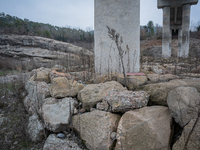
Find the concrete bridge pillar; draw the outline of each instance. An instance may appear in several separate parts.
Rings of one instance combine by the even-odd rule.
[[[164,7],[163,10],[163,29],[162,33],[163,31],[162,36],[162,56],[166,58],[171,57],[171,37],[170,22],[170,7]]]
[[[123,39],[121,46],[123,52],[120,54],[123,54],[123,61],[125,72],[139,72],[140,68],[140,0],[95,0],[95,28],[94,32],[95,44],[94,48],[95,56],[95,72],[99,74],[103,74],[116,72],[123,73],[122,65],[120,57],[119,51],[114,40],[109,37],[108,30],[107,26],[108,26],[116,31],[117,34],[118,32]]]
[[[163,9],[163,33],[162,38],[163,36],[162,43],[162,56],[165,57],[171,57],[171,45],[172,31],[173,31],[173,36],[175,33],[176,37],[178,34],[178,52],[177,56],[187,58],[189,55],[189,48],[190,30],[189,32],[190,24],[190,11],[191,5],[196,5],[198,2],[198,0],[157,0],[157,6],[159,9]],[[177,31],[178,29],[178,33],[174,31]]]
[[[183,4],[183,9],[182,24],[182,49],[180,55],[180,57],[185,57],[186,59],[189,55],[189,44],[190,34],[189,30],[190,26],[190,11],[191,5],[189,4],[185,4],[184,6]]]
[[[178,52],[177,56],[180,57],[182,57],[182,29],[178,29]]]

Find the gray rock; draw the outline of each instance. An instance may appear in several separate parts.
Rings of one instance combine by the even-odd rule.
[[[177,142],[173,145],[172,150],[184,150],[186,148],[188,150],[199,150],[200,146],[200,140],[199,136],[200,138],[199,132],[200,134],[200,120],[199,118],[195,119],[197,118],[190,120],[190,121],[184,128],[180,138],[179,138]]]
[[[57,136],[57,138],[63,139],[66,138],[65,134],[61,133],[58,133]]]
[[[151,104],[156,105],[167,106],[167,97],[169,92],[177,87],[183,86],[186,87],[195,87],[199,93],[200,91],[200,79],[176,79],[174,80],[170,80],[172,81],[159,83],[145,85],[141,87],[138,89],[136,90],[142,90],[147,92],[150,96],[150,100]]]
[[[103,98],[110,90],[115,89],[122,90],[126,90],[126,88],[124,87],[119,83],[115,81],[110,81],[112,82],[108,82],[99,84],[90,84],[85,87],[80,91],[79,90],[78,96],[78,100],[81,101],[82,105],[82,107],[88,111],[93,107],[99,102],[101,102]]]
[[[87,148],[93,150],[97,150],[102,148],[102,150],[108,150],[112,149],[113,143],[113,142],[111,139],[111,133],[116,131],[120,117],[119,115],[114,114],[107,112],[97,110],[87,113],[85,113],[81,115],[77,115],[73,116],[73,124],[74,130],[78,132],[82,140],[85,141],[86,145]]]
[[[127,111],[143,107],[148,105],[147,104],[149,99],[149,95],[144,91],[134,91],[136,92],[126,90],[122,91],[112,89],[103,99],[105,101],[106,101],[111,108],[110,109],[111,112],[119,112],[123,113]],[[103,105],[105,106],[105,111],[108,108],[107,105]]]
[[[169,108],[171,112],[172,117],[176,119],[174,120],[182,127],[183,127],[190,122],[191,119],[196,118],[197,118],[199,113],[200,107],[200,93],[195,89],[197,88],[189,87],[178,87],[173,90],[169,92],[167,99],[167,103]]]
[[[102,100],[102,102],[97,103],[96,108],[97,109],[103,111],[108,111],[109,110],[109,106],[107,101],[106,100]]]
[[[123,146],[123,150],[169,150],[170,148],[171,129],[172,125],[172,118],[170,114],[169,110],[167,107],[159,106],[153,106],[151,107],[144,107],[140,109],[136,109],[125,113],[120,120],[117,131],[117,141],[116,145],[115,150],[121,150]]]
[[[70,96],[69,98],[59,99],[51,98],[45,99],[45,102],[42,107],[42,115],[47,128],[52,131],[55,132],[60,132],[66,130],[70,120],[71,115],[73,115],[74,109],[75,108],[74,106],[77,102],[73,99]],[[70,109],[71,106],[71,111]]]
[[[33,116],[29,117],[28,125],[27,128],[28,134],[32,142],[40,142],[42,140],[44,131],[44,127],[42,123],[39,119],[37,115],[35,113]]]
[[[50,97],[49,87],[47,83],[45,82],[43,82],[31,81],[30,80],[26,83],[25,88],[27,90],[28,94],[25,98],[24,101],[24,105],[26,109],[30,114],[39,113],[39,111],[45,101],[45,97],[46,99],[49,95]]]
[[[71,141],[67,139],[61,139],[56,137],[56,134],[53,134],[49,135],[49,136],[45,142],[44,147],[43,145],[43,150],[82,150],[77,144],[72,141]]]

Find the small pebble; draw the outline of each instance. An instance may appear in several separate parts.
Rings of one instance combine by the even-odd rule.
[[[16,141],[13,143],[14,145],[18,144],[18,141]]]
[[[80,111],[79,109],[79,113],[85,113],[87,111],[85,109],[81,109]]]
[[[61,133],[58,133],[57,136],[57,138],[63,139],[66,138],[65,134]]]
[[[110,138],[111,136],[112,141],[113,140],[116,138],[117,134],[116,132],[112,132]]]

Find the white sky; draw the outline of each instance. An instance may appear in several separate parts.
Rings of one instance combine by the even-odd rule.
[[[88,27],[94,29],[94,0],[0,0],[0,12],[3,12],[12,16],[16,16],[23,19],[26,18],[32,21],[46,23],[62,27],[70,26],[71,27],[80,28],[85,30]],[[146,25],[148,21],[152,20],[155,23],[162,25],[162,10],[157,9],[157,0],[140,0],[141,4],[140,9],[141,7],[140,14],[140,25]],[[200,1],[197,5],[193,5],[191,9],[191,22],[195,22],[200,21]]]

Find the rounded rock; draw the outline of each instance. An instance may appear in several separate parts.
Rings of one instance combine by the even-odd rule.
[[[58,133],[57,136],[57,138],[64,139],[66,138],[65,134],[61,133]]]

